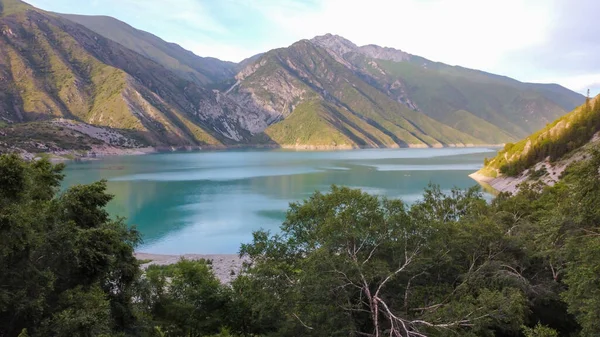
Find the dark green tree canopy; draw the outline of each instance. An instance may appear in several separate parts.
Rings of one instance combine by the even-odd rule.
[[[30,336],[89,336],[112,331],[126,330],[128,322],[132,315],[131,286],[139,276],[139,268],[132,251],[139,241],[139,234],[133,229],[128,229],[122,220],[110,220],[104,208],[112,197],[105,193],[106,185],[104,181],[87,186],[76,186],[58,195],[64,165],[54,165],[44,160],[27,163],[15,155],[0,156],[0,271],[0,336],[13,336],[26,327]]]

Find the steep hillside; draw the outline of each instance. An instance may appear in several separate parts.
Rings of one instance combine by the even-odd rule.
[[[437,120],[490,143],[496,143],[519,139],[535,131],[584,102],[583,96],[556,85],[522,83],[512,79],[475,70],[450,66],[432,61],[397,50],[371,45],[359,47],[344,38],[334,35],[327,35],[315,37],[312,42],[328,50],[333,57],[363,78],[367,82],[391,98],[413,109],[424,113]],[[479,130],[479,135],[472,133]]]
[[[558,119],[537,132],[514,144],[510,143],[505,145],[495,158],[486,161],[484,168],[473,175],[475,179],[493,184],[504,189],[510,188],[514,189],[517,184],[526,180],[542,178],[549,183],[556,181],[566,166],[572,162],[585,157],[587,152],[600,142],[600,95],[594,99],[588,101],[568,114]]]
[[[167,42],[152,34],[136,29],[125,23],[111,17],[103,16],[90,16],[63,14],[58,15],[80,24],[105,37],[160,64],[169,70],[183,78],[194,82],[200,85],[208,85],[225,81],[233,78],[238,70],[238,64],[222,61],[218,59],[209,57],[200,57],[176,44]]]
[[[330,55],[326,50],[307,40],[303,40],[289,47],[270,51],[237,75],[238,82],[226,93],[241,105],[251,108],[264,116],[264,123],[271,126],[265,131],[274,141],[283,146],[301,146],[310,138],[309,145],[334,146],[341,143],[343,147],[380,147],[466,145],[485,142],[443,124],[392,99],[364,81],[348,68]]]
[[[64,18],[35,9],[17,0],[0,0],[3,10],[0,22],[0,119],[9,123],[32,121],[63,117],[99,126],[134,131],[147,144],[157,146],[192,146],[205,144],[215,146],[243,142],[251,136],[242,125],[252,122],[253,115],[246,113],[234,102],[216,92],[203,89],[194,83],[183,79],[151,60]]]
[[[398,50],[371,45],[359,47],[339,36],[325,35],[251,57],[237,64],[201,57],[110,17],[67,15],[44,12],[17,0],[0,0],[0,122],[7,124],[38,122],[37,127],[54,129],[48,121],[62,118],[93,127],[101,127],[136,141],[140,146],[183,147],[267,146],[293,148],[426,147],[465,146],[511,142],[543,126],[582,102],[582,96],[556,85],[530,84],[483,72],[433,62]]]

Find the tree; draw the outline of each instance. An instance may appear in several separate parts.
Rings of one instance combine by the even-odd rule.
[[[564,283],[569,287],[561,294],[568,306],[569,312],[575,315],[582,328],[581,336],[596,336],[600,334],[600,328],[597,323],[600,316],[600,282],[597,276],[600,272],[600,206],[600,178],[599,174],[600,166],[600,150],[594,150],[589,159],[576,164],[568,169],[563,180],[569,195],[568,201],[559,209],[566,216],[566,221],[562,222],[560,227],[562,235],[557,251],[564,259],[565,271]]]
[[[207,261],[198,261],[180,260],[177,264],[165,267],[157,266],[150,266],[147,271],[145,279],[146,287],[141,299],[152,318],[152,324],[162,330],[162,336],[190,336],[188,337],[215,335],[222,333],[228,322],[227,318],[230,300],[230,289],[220,283],[213,273]]]
[[[279,330],[280,335],[300,334],[322,336],[357,334],[372,336],[410,336],[441,335],[459,332],[463,335],[501,330],[519,331],[526,302],[519,287],[520,277],[503,258],[509,244],[491,222],[476,231],[474,225],[488,206],[476,190],[463,192],[456,190],[448,198],[434,186],[426,191],[423,202],[409,208],[399,200],[383,200],[359,191],[334,186],[329,194],[315,193],[309,200],[291,205],[279,236],[257,231],[253,243],[242,247],[242,252],[254,263],[248,271],[252,280],[273,294],[271,300],[286,320]]]
[[[125,331],[134,318],[131,288],[139,274],[139,267],[133,254],[134,248],[139,241],[139,234],[133,229],[128,229],[122,219],[111,220],[104,208],[112,197],[105,193],[106,183],[100,182],[86,186],[76,186],[61,194],[57,193],[61,182],[63,165],[54,165],[45,160],[26,162],[15,155],[0,156],[0,271],[0,335],[16,335],[25,328],[30,336],[95,336],[111,331]]]
[[[525,328],[523,330],[525,337],[557,337],[559,336],[557,331],[548,327],[542,325],[538,323],[534,328],[523,327]]]

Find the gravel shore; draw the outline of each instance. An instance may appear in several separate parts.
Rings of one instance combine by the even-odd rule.
[[[177,263],[180,259],[195,260],[202,259],[211,260],[213,271],[218,279],[225,283],[231,282],[238,274],[241,271],[244,260],[236,254],[206,254],[208,255],[198,254],[170,255],[143,253],[142,251],[134,254],[138,260],[146,261],[151,260],[149,262],[142,264],[142,268],[146,268],[151,265],[168,265]]]

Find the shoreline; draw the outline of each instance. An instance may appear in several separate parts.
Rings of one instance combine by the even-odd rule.
[[[530,173],[534,171],[545,170],[546,174],[536,179],[549,186],[552,186],[558,182],[562,174],[570,164],[586,158],[586,154],[590,148],[597,146],[600,141],[600,132],[597,132],[588,143],[573,151],[557,161],[552,163],[547,159],[536,164],[515,177],[504,176],[492,177],[481,174],[481,170],[468,175],[474,180],[481,184],[487,185],[491,188],[498,192],[509,192],[516,195],[519,189],[519,185],[530,180]]]
[[[175,264],[182,259],[191,260],[197,260],[204,259],[212,261],[212,269],[216,277],[224,284],[230,283],[241,271],[244,263],[248,259],[241,258],[236,254],[161,254],[157,254],[141,252],[135,252],[134,255],[138,260],[146,262],[140,265],[141,268],[145,270],[152,265],[165,266]]]
[[[517,191],[517,184],[513,184],[513,180],[516,178],[506,177],[499,177],[495,178],[487,176],[481,174],[477,171],[469,175],[469,177],[481,185],[485,189],[489,190],[496,195],[503,192],[508,192],[514,195]]]
[[[505,176],[491,177],[482,174],[478,171],[471,174],[468,176],[485,187],[486,185],[497,193],[508,192],[514,195],[519,192],[519,186],[524,183],[531,181],[530,172],[543,169],[548,173],[537,179],[546,185],[551,186],[558,182],[559,178],[570,163],[580,158],[578,155],[573,158],[560,161],[552,165],[550,162],[546,161],[538,163],[532,167],[524,171],[519,175],[515,177]]]
[[[227,151],[230,150],[251,150],[268,149],[277,150],[275,149],[303,152],[336,151],[346,151],[376,149],[432,149],[455,148],[499,148],[503,144],[445,144],[441,146],[413,145],[409,145],[405,147],[384,147],[362,146],[358,147],[346,146],[297,145],[281,145],[259,144],[246,145],[218,146],[209,145],[197,146],[166,146],[129,148],[117,147],[109,145],[96,146],[84,153],[77,150],[65,150],[41,153],[22,153],[22,155],[28,159],[32,159],[38,157],[49,156],[51,161],[56,162],[97,160],[106,157],[155,154],[181,152]]]

